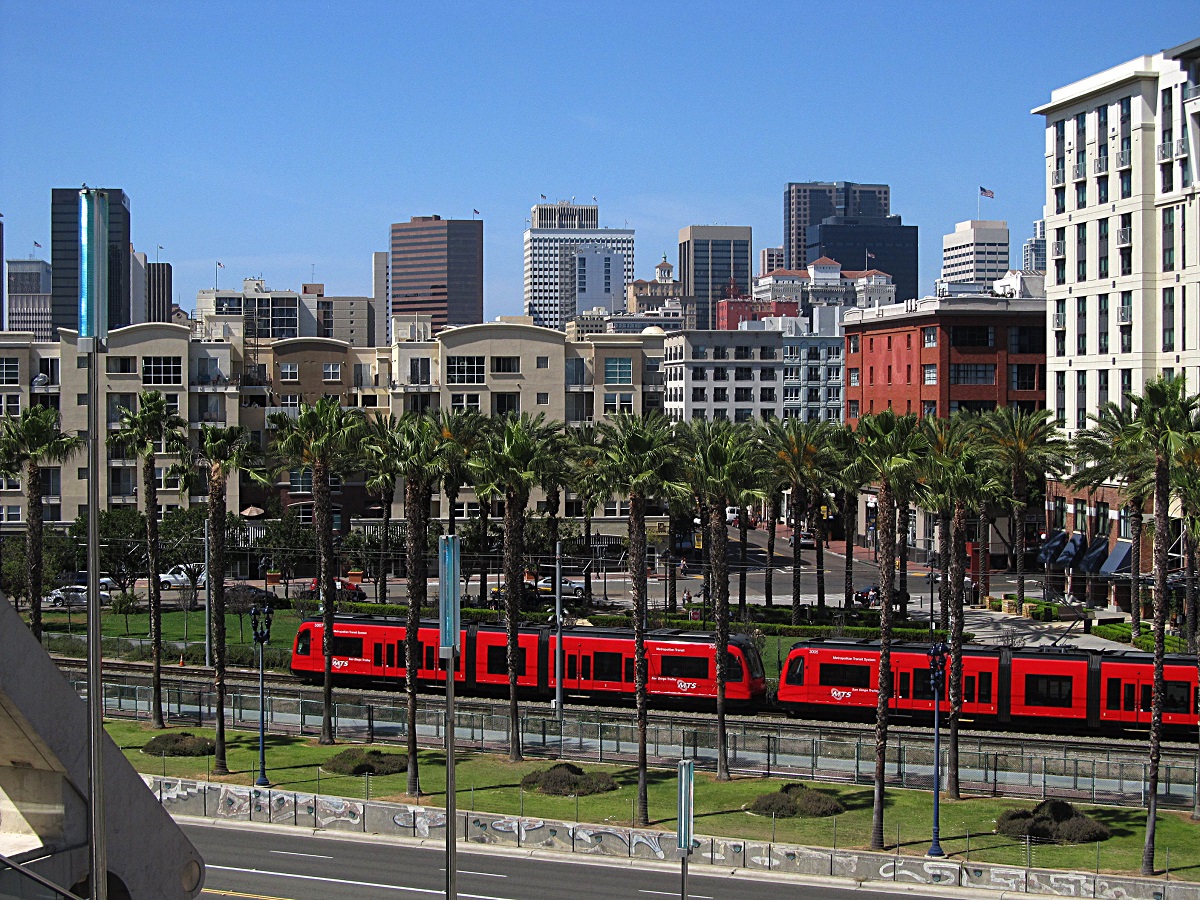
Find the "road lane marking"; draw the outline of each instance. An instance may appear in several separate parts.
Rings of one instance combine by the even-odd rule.
[[[640,889],[639,893],[668,896],[676,896],[678,892],[654,891],[656,890]],[[714,898],[703,895],[696,895],[689,892],[688,897],[694,900],[714,900]]]
[[[507,878],[508,876],[504,874],[479,872],[478,871],[464,870],[458,869],[456,873],[461,874],[502,878]],[[441,867],[440,871],[446,871],[446,867]]]
[[[290,900],[290,898],[283,898],[266,895],[247,893],[243,892],[219,890],[206,888],[201,891],[202,894],[208,894],[233,897],[246,898],[250,898],[250,900]]]
[[[444,897],[445,893],[444,889],[426,889],[404,886],[350,880],[267,870],[220,866],[209,864],[204,868],[210,871],[224,871],[244,874],[276,877],[323,883],[394,891],[399,892]],[[465,893],[459,893],[459,897],[468,898],[472,900],[513,900],[515,899]]]
[[[334,859],[333,856],[315,854],[289,851],[274,850],[270,850],[269,853],[292,856],[322,859]]]

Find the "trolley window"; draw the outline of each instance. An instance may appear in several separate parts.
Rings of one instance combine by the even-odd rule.
[[[397,667],[406,667],[406,644],[403,639],[396,642],[396,663]]]
[[[297,637],[296,648],[296,654],[299,656],[308,656],[311,652],[311,630],[305,629],[300,631]]]
[[[1124,690],[1123,707],[1124,711],[1132,712],[1136,711],[1136,684],[1129,683],[1124,685]]]
[[[1188,702],[1190,690],[1189,682],[1177,681],[1166,681],[1163,702],[1163,712],[1168,713],[1189,713]]]
[[[489,646],[487,650],[487,675],[507,675],[508,671],[507,656],[507,644],[503,645]],[[517,672],[518,676],[524,675],[526,668],[526,647],[517,647]]]
[[[566,676],[568,680],[573,680],[577,678],[577,657],[573,656],[567,657],[567,672]]]
[[[591,679],[591,656],[583,656],[581,659],[581,680],[587,681]]]
[[[1072,707],[1072,698],[1073,678],[1066,676],[1055,676],[1027,674],[1025,680],[1025,699],[1026,705],[1033,706],[1067,708]]]
[[[870,665],[840,664],[836,663],[822,663],[819,667],[819,684],[822,686],[870,688]]]
[[[386,666],[390,668],[395,667],[396,649],[393,644],[388,644],[386,650]]]
[[[624,681],[631,683],[636,682],[634,665],[635,661],[631,656],[624,659]]]
[[[963,678],[963,703],[975,703],[975,698],[976,679],[975,676],[965,675]]]
[[[905,672],[899,674],[899,681],[897,689],[897,694],[899,699],[909,699],[911,692],[911,678],[910,673]]]
[[[622,678],[622,657],[621,653],[605,652],[595,652],[594,657],[595,681],[621,682]]]
[[[992,691],[993,673],[984,671],[979,673],[978,680],[978,702],[982,704],[990,704],[992,701]]]
[[[1141,712],[1152,713],[1153,684],[1143,684],[1141,687]]]
[[[933,701],[933,686],[931,673],[928,669],[918,668],[913,671],[913,693],[914,699]]]
[[[728,654],[727,659],[728,674],[726,680],[730,683],[741,683],[744,679],[744,670],[740,658],[732,654]]]
[[[383,666],[383,645],[376,643],[373,646],[373,664],[376,666]]]
[[[804,657],[798,655],[789,663],[784,680],[786,684],[795,685],[804,685]]]
[[[425,651],[425,661],[424,668],[429,669],[434,669],[436,665],[435,654],[435,647],[431,644],[427,644],[424,649]]]
[[[662,676],[668,678],[681,678],[695,680],[704,680],[709,678],[709,662],[707,658],[688,656],[666,656],[662,658],[661,669]],[[803,661],[801,657],[801,666]]]
[[[363,639],[360,637],[349,637],[339,636],[335,634],[332,641],[332,655],[336,657],[363,658]]]
[[[743,650],[746,655],[749,667],[751,679],[756,679],[763,678],[765,674],[761,656],[756,646],[751,645]]]
[[[1121,704],[1121,682],[1120,678],[1107,678],[1106,697],[1106,709],[1111,710],[1120,710]]]

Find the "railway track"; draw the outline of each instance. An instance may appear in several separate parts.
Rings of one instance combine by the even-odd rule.
[[[1041,755],[1096,759],[1145,758],[1146,738],[1107,736],[1101,745],[1090,735],[1056,736],[972,729],[968,721],[960,737],[960,749],[985,753],[1016,753],[1035,745]],[[772,731],[780,735],[816,737],[826,741],[873,739],[874,725],[869,722],[836,722],[790,718],[770,710],[754,712],[732,712],[728,720],[728,732],[744,734]],[[184,689],[203,692],[212,690],[212,670],[205,667],[163,666],[164,683]],[[400,708],[405,704],[403,692],[339,687],[336,696],[341,703]],[[135,686],[150,685],[151,664],[105,660],[105,682]],[[266,672],[264,678],[269,693],[319,701],[322,689],[303,683],[288,673]],[[686,729],[709,726],[713,719],[712,712],[650,710],[650,724]],[[632,705],[602,707],[577,705],[570,709],[572,717],[598,723],[614,723],[630,717]],[[455,705],[460,714],[507,716],[507,699],[458,698]],[[928,724],[914,725],[894,717],[889,724],[889,734],[911,740],[931,739]],[[257,670],[229,669],[226,680],[230,691],[257,692]],[[1195,742],[1163,740],[1163,757],[1187,763],[1196,759]],[[523,713],[532,718],[556,716],[550,703],[530,700],[522,702]],[[86,667],[83,660],[59,657],[56,661],[63,672],[82,678]],[[445,705],[439,693],[424,693],[420,700],[427,709],[439,710]]]

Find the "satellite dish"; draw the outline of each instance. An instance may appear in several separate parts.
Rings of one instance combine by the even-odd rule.
[[[32,382],[32,386],[38,387],[47,386],[49,379],[45,373],[40,373],[35,376]]]

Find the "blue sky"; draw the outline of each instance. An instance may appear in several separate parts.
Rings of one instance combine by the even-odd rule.
[[[389,223],[428,213],[467,218],[478,208],[485,222],[485,315],[521,312],[521,233],[537,198],[599,200],[602,224],[637,229],[637,275],[648,278],[663,252],[675,263],[678,229],[689,224],[751,224],[757,249],[782,242],[782,190],[789,179],[890,182],[894,211],[921,228],[921,286],[929,290],[940,266],[940,236],[974,215],[980,184],[996,192],[981,214],[1010,221],[1015,258],[1042,206],[1042,122],[1028,113],[1057,87],[1144,53],[1153,53],[1196,36],[1196,2],[976,3],[466,3],[67,3],[7,2],[0,37],[0,200],[8,258],[28,256],[36,239],[48,259],[50,188],[82,184],[122,187],[130,194],[134,245],[173,263],[178,300],[190,309],[199,288],[212,287],[213,260],[223,261],[222,287],[260,273],[273,288],[295,288],[314,277],[333,294],[370,293],[370,252],[386,249]]]

